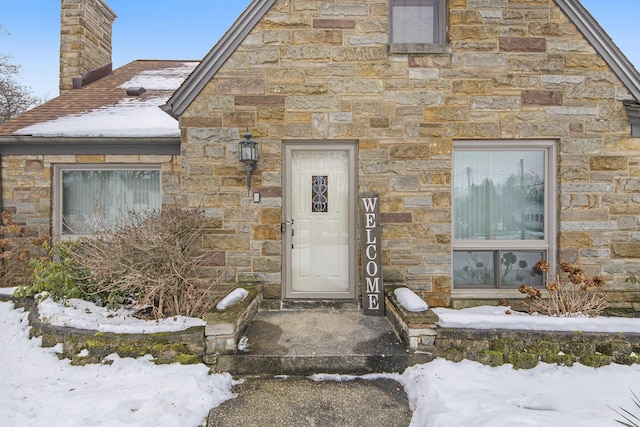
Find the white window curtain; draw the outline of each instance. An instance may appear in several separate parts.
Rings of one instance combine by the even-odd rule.
[[[544,225],[538,220],[544,217],[544,193],[545,159],[544,152],[540,150],[532,151],[457,151],[454,155],[454,180],[456,184],[454,201],[455,205],[455,221],[454,238],[458,240],[535,240],[544,238]]]
[[[119,224],[127,221],[127,217],[133,212],[143,213],[160,209],[161,205],[160,176],[160,170],[139,170],[127,169],[105,170],[62,170],[62,209],[63,221],[62,228],[63,234],[70,235],[91,234],[97,226],[106,227],[114,227]]]
[[[547,259],[552,253],[553,219],[549,218],[554,208],[553,198],[555,193],[552,187],[554,180],[552,161],[553,143],[521,142],[504,142],[487,143],[481,149],[472,142],[454,144],[453,164],[453,276],[455,288],[515,288],[522,284],[537,286],[543,286],[543,276],[534,266],[540,259]]]

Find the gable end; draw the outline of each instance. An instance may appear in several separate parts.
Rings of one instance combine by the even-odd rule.
[[[601,55],[607,64],[630,92],[636,100],[640,100],[640,74],[599,24],[584,7],[578,0],[555,0],[556,3],[594,48],[597,53]]]
[[[277,0],[254,0],[240,16],[204,58],[201,63],[184,82],[162,108],[166,112],[176,119],[183,113],[193,100],[213,77],[240,44]]]

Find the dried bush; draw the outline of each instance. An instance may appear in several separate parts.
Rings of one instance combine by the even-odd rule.
[[[12,216],[9,212],[3,211],[1,215],[0,228],[0,287],[10,287],[24,285],[28,283],[33,270],[30,264],[30,260],[44,255],[45,251],[41,247],[43,243],[50,240],[49,236],[39,239],[25,236],[25,231],[23,227],[15,223]]]
[[[147,215],[130,212],[128,222],[114,230],[101,229],[93,236],[81,239],[78,250],[74,251],[73,258],[89,271],[96,292],[128,295],[136,303],[151,307],[151,315],[156,318],[180,315],[198,317],[210,309],[227,289],[219,289],[216,280],[205,280],[200,277],[202,271],[216,254],[209,251],[202,251],[198,241],[207,223],[202,209],[167,208]]]
[[[559,268],[564,275],[557,274],[554,281],[550,280],[549,265],[546,260],[540,260],[535,267],[547,275],[546,286],[548,293],[548,298],[544,298],[539,288],[520,284],[519,291],[527,296],[524,302],[525,306],[529,307],[531,313],[541,313],[546,315],[563,317],[579,315],[597,316],[608,306],[604,295],[600,290],[605,283],[602,277],[598,276],[591,278],[585,277],[583,269],[574,266],[567,262],[561,262]]]

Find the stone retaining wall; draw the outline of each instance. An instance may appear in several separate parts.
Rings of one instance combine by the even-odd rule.
[[[257,314],[261,299],[261,286],[257,285],[250,285],[242,287],[250,292],[244,300],[223,311],[215,309],[211,313],[206,313],[203,317],[206,322],[205,333],[205,345],[204,362],[218,370],[218,355],[236,354],[237,350],[238,341],[247,329],[254,316]]]
[[[532,368],[540,362],[570,366],[577,362],[586,366],[599,367],[613,363],[629,365],[640,362],[640,333],[609,333],[476,329],[437,328],[437,315],[430,310],[425,313],[409,313],[402,309],[387,291],[387,317],[409,350],[447,359],[456,362],[466,359],[492,366],[512,364],[515,369]],[[40,321],[36,305],[29,299],[19,299],[15,305],[31,310],[29,317],[31,336],[42,336],[42,347],[52,347],[60,343],[64,344],[60,356],[71,360],[71,364],[101,363],[108,354],[116,353],[122,357],[140,357],[150,353],[157,363],[206,363],[216,371],[217,355],[236,353],[238,340],[258,310],[260,299],[259,287],[249,289],[251,295],[227,312],[213,312],[206,315],[207,327],[192,327],[184,331],[149,334],[118,334],[51,325]]]
[[[431,309],[425,312],[415,313],[405,310],[398,302],[393,291],[396,287],[385,287],[385,300],[386,316],[393,327],[396,333],[408,349],[415,352],[428,354],[434,357],[438,317]]]
[[[464,359],[473,360],[491,366],[497,366],[507,363],[512,364],[514,368],[531,368],[542,362],[569,366],[578,363],[588,366],[598,367],[614,363],[629,365],[635,363],[640,363],[640,334],[632,333],[601,333],[544,331],[459,329],[438,328],[435,343],[435,356],[458,362]]]
[[[611,333],[540,331],[514,330],[442,328],[437,326],[438,316],[431,310],[420,313],[412,313],[403,309],[396,299],[392,288],[385,288],[387,317],[398,335],[410,350],[430,354],[434,358],[438,357],[457,362],[468,359],[492,366],[512,364],[515,369],[535,367],[539,362],[571,366],[575,363],[596,367],[615,363],[629,365],[640,362],[640,333]]]
[[[48,323],[40,321],[37,305],[34,303],[29,314],[30,332],[31,337],[37,336],[42,337],[42,347],[51,347],[62,342],[62,350],[59,357],[70,359],[73,365],[82,365],[90,363],[102,363],[105,357],[116,352],[121,357],[141,357],[147,354],[153,355],[155,363],[160,364],[176,363],[191,364],[203,362],[204,350],[204,326],[192,327],[183,331],[154,333],[150,334],[128,334],[104,332],[52,325]]]

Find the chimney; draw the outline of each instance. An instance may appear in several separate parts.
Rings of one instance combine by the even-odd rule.
[[[93,81],[108,70],[107,74],[111,72],[112,54],[112,26],[117,16],[104,0],[61,0],[60,70],[59,85],[60,94],[77,87],[82,87],[82,77],[87,77],[91,72]],[[96,74],[95,70],[101,70]]]

